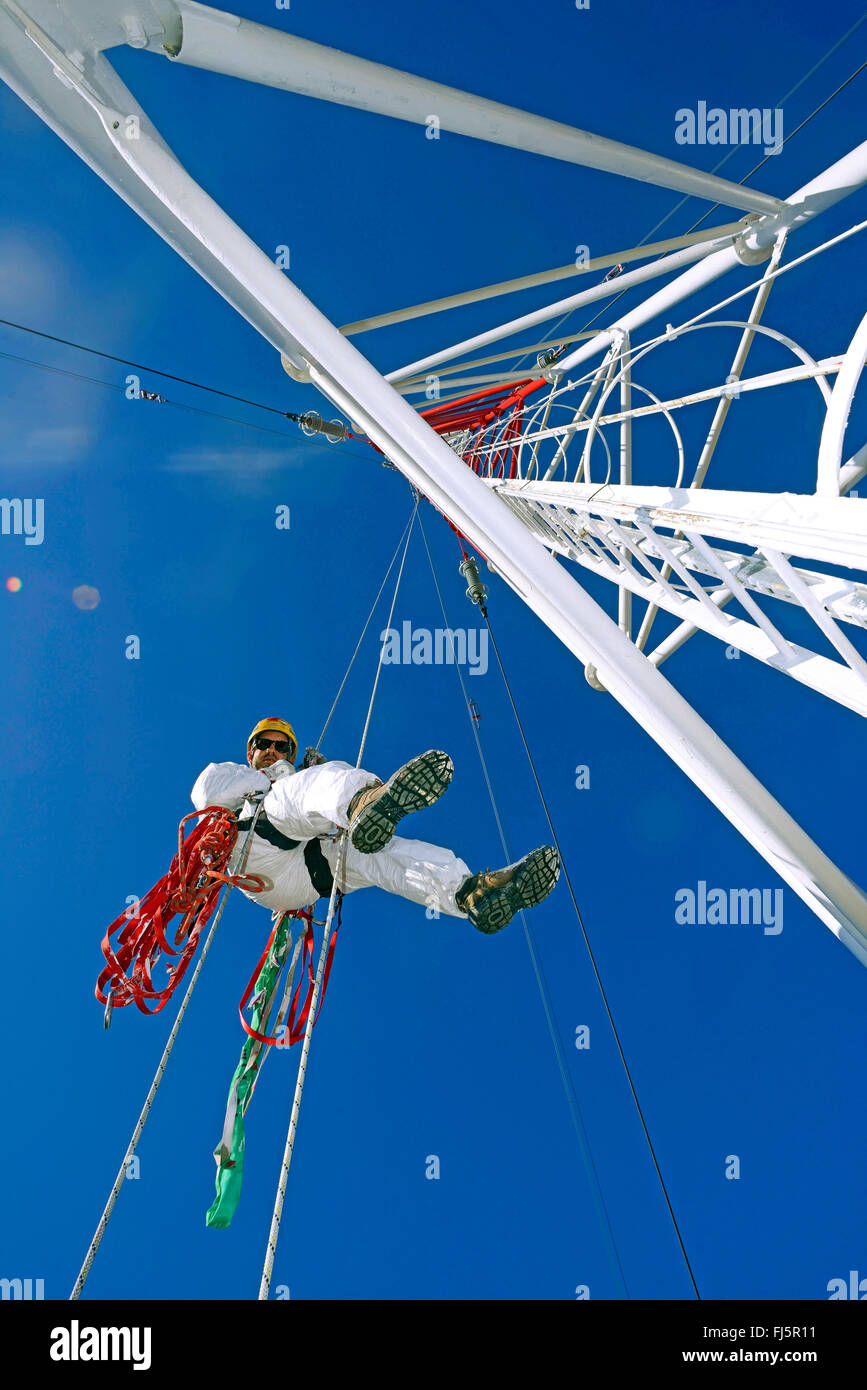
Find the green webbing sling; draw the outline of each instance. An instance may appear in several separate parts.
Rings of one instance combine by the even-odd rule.
[[[206,1226],[228,1230],[240,1200],[242,1185],[245,1146],[244,1117],[256,1084],[265,1045],[256,1038],[248,1037],[242,1049],[239,1062],[231,1082],[222,1138],[213,1154],[217,1164],[216,1197],[206,1216]],[[294,913],[284,913],[278,923],[268,954],[256,980],[251,1025],[255,1031],[264,1033],[272,1009],[278,981],[292,943],[290,924]],[[304,934],[302,930],[298,940],[284,991],[284,1000],[278,1014],[278,1024],[282,1021],[292,984],[298,954]]]

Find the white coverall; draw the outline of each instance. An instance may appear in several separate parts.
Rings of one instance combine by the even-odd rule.
[[[254,808],[246,802],[251,794],[269,789],[262,808],[272,825],[286,837],[302,842],[294,850],[280,849],[253,832],[245,870],[266,879],[266,892],[246,894],[251,900],[269,909],[291,910],[312,905],[319,896],[310,878],[304,856],[304,842],[327,835],[319,844],[332,872],[336,874],[339,845],[337,834],[348,825],[347,809],[355,793],[376,783],[376,775],[340,761],[330,761],[298,772],[287,761],[277,764],[280,770],[275,781],[248,765],[229,762],[209,764],[196,780],[190,797],[197,811],[214,804],[236,811],[243,806],[242,819],[251,815]],[[342,883],[338,885],[345,893],[373,885],[444,914],[463,917],[455,903],[455,893],[470,874],[467,864],[448,850],[428,843],[394,836],[383,850],[370,854],[359,853],[347,839]]]

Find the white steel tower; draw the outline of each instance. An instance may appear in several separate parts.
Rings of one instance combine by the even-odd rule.
[[[867,664],[845,632],[867,625],[867,502],[850,494],[867,469],[867,445],[854,450],[844,433],[867,350],[867,318],[836,354],[816,362],[798,343],[760,322],[774,279],[798,268],[797,229],[861,188],[867,178],[867,144],[862,144],[782,201],[676,162],[182,0],[0,0],[0,76],[135,210],[275,347],[292,378],[315,385],[478,548],[502,577],[578,658],[592,684],[607,691],[630,713],[845,945],[867,965],[867,897],[804,832],[658,669],[668,656],[699,632],[713,637],[862,715],[867,714]],[[111,66],[104,51],[126,43],[172,60],[424,125],[434,111],[443,129],[698,196],[733,210],[734,220],[713,229],[390,313],[339,328],[327,319],[190,177]],[[782,387],[812,379],[826,406],[811,492],[716,491],[705,483],[733,395]],[[624,273],[382,375],[349,340],[363,331],[610,266]],[[661,345],[710,329],[736,331],[740,338],[725,381],[661,400],[638,380],[643,359]],[[514,357],[519,350],[484,352],[579,307],[659,276],[663,287],[580,343],[568,337],[535,344],[540,359],[534,375],[481,370]],[[643,418],[656,414],[668,420],[674,441],[673,468],[656,486],[632,483]],[[751,286],[689,318],[668,322],[683,301],[744,264],[755,269]],[[688,458],[678,427],[678,411],[710,399],[718,404],[700,457]],[[768,374],[743,376],[750,347],[761,334],[790,351],[793,364]],[[420,416],[406,398],[423,392],[431,373],[454,388],[479,387]],[[610,617],[580,584],[581,569],[606,577],[617,590],[617,617]],[[819,650],[785,637],[785,613],[796,607],[814,624]],[[659,609],[677,619],[675,629],[653,647],[649,639]],[[636,598],[646,604],[639,623],[632,611]]]

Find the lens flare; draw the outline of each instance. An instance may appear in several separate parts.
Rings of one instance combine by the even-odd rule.
[[[79,609],[86,610],[91,610],[96,608],[100,601],[100,595],[98,589],[92,586],[86,585],[80,585],[73,590],[72,597],[73,602]]]
[[[9,592],[15,593],[20,591],[22,587],[22,582],[20,578],[16,577],[9,577],[6,581],[6,587]]]

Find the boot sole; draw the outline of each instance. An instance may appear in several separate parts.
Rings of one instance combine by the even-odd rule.
[[[476,929],[486,934],[493,934],[503,929],[519,911],[536,906],[545,899],[555,886],[560,873],[560,860],[557,851],[552,846],[545,846],[527,855],[508,884],[501,888],[489,891],[470,915],[470,920]]]
[[[361,853],[374,853],[384,848],[394,835],[398,822],[406,815],[433,805],[446,790],[453,776],[454,768],[451,758],[444,752],[432,750],[414,759],[393,775],[383,794],[372,805],[361,812],[350,834],[351,843]]]

